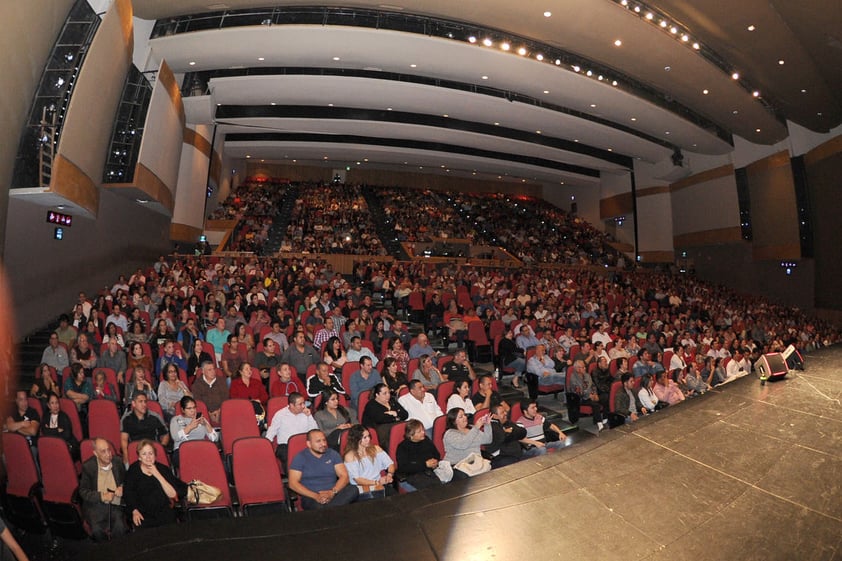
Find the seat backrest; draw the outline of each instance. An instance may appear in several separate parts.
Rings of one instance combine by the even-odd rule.
[[[162,407],[159,402],[151,399],[147,401],[147,407],[150,412],[153,412],[160,416],[161,420],[166,424],[165,418]]]
[[[48,437],[38,439],[38,447],[43,486],[43,498],[46,502],[69,504],[73,503],[73,497],[78,485],[78,481],[75,468],[66,441],[58,437]]]
[[[288,396],[280,396],[276,397],[270,398],[267,404],[267,411],[266,420],[267,424],[271,422],[277,412],[285,407],[287,407],[289,402]]]
[[[436,390],[436,400],[441,410],[446,413],[447,403],[453,391],[456,382],[449,380],[441,383]]]
[[[73,400],[66,398],[60,398],[60,410],[66,413],[70,419],[72,427],[73,433],[77,441],[83,440],[83,432],[81,422],[75,402]]]
[[[622,381],[615,381],[611,385],[609,397],[609,411],[614,414],[615,410],[615,399],[617,392],[621,391],[622,387]]]
[[[520,400],[515,400],[511,407],[511,412],[510,410],[509,418],[512,422],[516,422],[522,415],[522,408]]]
[[[37,398],[30,396],[27,398],[28,406],[32,408],[38,413],[39,417],[43,420],[44,415],[41,401]]]
[[[440,415],[434,420],[433,427],[433,442],[442,457],[444,457],[445,453],[443,441],[443,437],[446,431],[446,415]]]
[[[252,436],[259,436],[259,431],[253,406],[250,400],[244,399],[229,399],[222,402],[221,410],[221,423],[223,450],[226,456],[232,453],[232,446],[234,441],[240,438]]]
[[[287,445],[288,466],[292,461],[296,455],[306,448],[307,437],[307,433],[301,433],[290,436]]]
[[[271,442],[264,438],[256,437],[239,438],[232,446],[232,471],[234,483],[241,507],[251,504],[285,501],[285,495],[281,475]]]
[[[451,355],[440,356],[437,363],[437,367],[440,372],[443,369],[446,364],[452,361],[454,357]]]
[[[348,361],[342,366],[341,377],[342,386],[347,390],[345,391],[350,391],[350,382],[352,375],[356,372],[360,370],[359,361]]]
[[[156,452],[156,461],[165,465],[171,466],[168,454],[162,444],[156,441],[153,441],[153,446]],[[127,454],[127,461],[130,466],[133,463],[138,460],[137,446],[137,442],[129,443]]]
[[[371,397],[371,390],[367,390],[360,393],[358,397],[358,410],[357,408],[358,418],[359,422],[362,423],[363,414],[366,406]]]
[[[492,339],[496,339],[497,335],[501,337],[505,334],[505,323],[501,320],[493,320],[490,325],[489,332],[489,337]]]
[[[2,432],[2,443],[7,475],[7,484],[6,493],[18,497],[28,497],[34,486],[40,482],[34,458],[30,449],[29,443],[23,435],[16,433]],[[75,470],[71,471],[75,475]]]
[[[398,444],[403,441],[406,429],[407,421],[402,421],[393,424],[390,428],[389,437],[389,446],[387,452],[390,458],[395,461]],[[372,432],[377,432],[372,429],[368,429]]]
[[[231,506],[231,498],[224,466],[217,447],[215,443],[205,440],[185,441],[179,448],[180,480],[187,482],[198,480],[216,487],[222,491],[220,498],[210,505],[201,505],[210,507]]]
[[[91,438],[101,437],[107,440],[116,448],[121,443],[120,424],[120,420],[116,405],[115,403],[104,399],[89,401],[88,422],[88,433]]]
[[[490,344],[486,334],[484,326],[481,321],[472,321],[468,323],[468,339],[479,345],[488,345]]]
[[[215,367],[218,367],[215,352],[214,346],[210,343],[206,341],[202,342],[203,351],[207,353],[212,359]]]

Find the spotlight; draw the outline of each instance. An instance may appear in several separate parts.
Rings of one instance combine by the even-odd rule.
[[[64,85],[65,81],[63,77],[59,77],[56,82],[56,87],[61,87]]]
[[[72,62],[74,58],[74,54],[71,52],[69,52],[64,55],[64,59],[68,62]]]
[[[740,76],[738,72],[733,72],[731,76],[733,80],[739,80]]]
[[[469,36],[468,38],[468,42],[473,44],[477,42],[477,38],[474,36]]]
[[[490,39],[487,38],[483,40],[483,44],[488,47],[490,47],[494,44],[493,43]]]

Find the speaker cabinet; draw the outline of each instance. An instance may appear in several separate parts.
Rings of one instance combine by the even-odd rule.
[[[761,379],[774,379],[783,378],[788,372],[787,364],[782,353],[768,353],[759,358],[755,366],[757,372]]]

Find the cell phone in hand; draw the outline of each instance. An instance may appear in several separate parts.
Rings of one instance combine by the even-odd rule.
[[[201,419],[202,415],[202,412],[200,411],[199,410],[196,414],[196,420]]]

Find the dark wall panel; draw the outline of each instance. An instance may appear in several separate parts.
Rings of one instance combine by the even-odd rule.
[[[813,215],[813,248],[817,266],[815,282],[816,307],[821,308],[842,309],[842,293],[839,289],[839,281],[842,276],[842,196],[842,151],[817,161],[812,161],[808,157],[806,167],[809,192]]]

